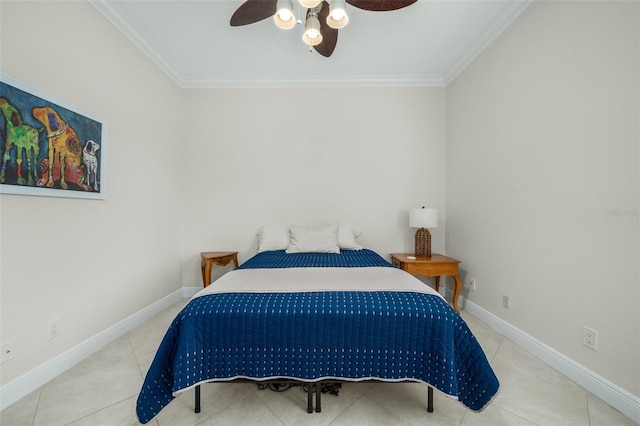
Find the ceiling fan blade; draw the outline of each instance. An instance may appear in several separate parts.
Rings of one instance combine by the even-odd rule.
[[[247,0],[235,11],[231,18],[230,23],[231,26],[241,26],[254,23],[275,15],[277,8],[277,0]]]
[[[400,9],[411,5],[418,0],[346,0],[347,3],[357,8],[369,11],[390,11]]]
[[[329,5],[326,0],[322,2],[322,7],[318,15],[318,19],[320,22],[320,32],[323,38],[322,42],[314,47],[315,50],[323,56],[330,57],[336,47],[338,36],[338,30],[332,28],[327,24],[326,20],[329,13]]]

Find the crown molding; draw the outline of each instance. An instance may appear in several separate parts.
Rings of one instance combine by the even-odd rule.
[[[93,6],[104,16],[138,48],[148,57],[180,87],[184,89],[248,88],[303,88],[326,87],[445,87],[445,80],[441,75],[429,76],[408,76],[399,78],[395,76],[336,76],[332,77],[311,75],[303,76],[298,75],[294,78],[256,76],[250,79],[239,79],[228,76],[212,79],[184,79],[170,66],[163,60],[134,28],[127,24],[117,9],[109,2],[101,0],[89,0],[89,3]]]
[[[256,76],[249,79],[239,79],[229,76],[212,79],[183,78],[168,64],[164,61],[135,29],[126,23],[117,9],[111,2],[100,0],[88,0],[90,4],[104,16],[153,62],[180,87],[186,89],[247,88],[302,88],[325,87],[445,87],[450,83],[468,66],[526,10],[536,0],[522,0],[510,1],[508,6],[485,28],[482,34],[476,41],[448,70],[441,75],[424,75],[402,76],[393,75],[365,76],[316,76],[312,75],[302,76],[298,75],[294,78]]]
[[[445,87],[444,79],[440,76],[423,77],[419,76],[395,77],[387,76],[335,76],[331,77],[310,75],[298,76],[294,78],[286,78],[258,77],[241,80],[223,76],[219,79],[185,80],[179,83],[182,88],[191,89],[236,88],[319,88],[342,87]]]
[[[120,31],[139,49],[148,57],[175,82],[182,87],[181,80],[178,74],[163,60],[161,56],[157,54],[145,40],[134,28],[127,24],[118,11],[110,2],[102,0],[88,0],[90,4],[100,12],[104,16]]]
[[[509,2],[509,6],[507,7],[498,15],[494,19],[483,31],[480,37],[467,50],[444,74],[444,79],[445,85],[449,84],[459,75],[488,47],[532,4],[536,0],[520,0]]]

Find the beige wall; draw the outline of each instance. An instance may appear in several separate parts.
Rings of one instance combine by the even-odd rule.
[[[1,2],[0,71],[108,120],[108,193],[105,201],[0,195],[1,269],[1,341],[14,340],[16,358],[2,365],[0,381],[3,385],[182,286],[199,286],[199,250],[239,250],[244,261],[255,249],[255,230],[266,222],[314,223],[343,220],[363,229],[362,243],[384,254],[412,248],[412,231],[408,228],[407,209],[427,203],[440,209],[440,227],[434,231],[434,250],[462,258],[464,273],[477,279],[478,290],[465,297],[638,396],[639,370],[638,216],[608,217],[605,211],[638,211],[638,139],[638,3],[539,2],[447,88],[315,89],[182,91],[86,2]],[[583,324],[600,332],[599,351],[593,352],[579,344]],[[59,317],[62,337],[46,341],[46,323]],[[303,106],[311,96],[320,109],[317,118],[309,119]],[[501,294],[510,295],[513,306],[508,312],[501,307]],[[64,62],[51,60],[54,52],[68,52]]]
[[[443,88],[324,88],[312,89],[188,90],[185,96],[185,114],[187,122],[183,142],[190,167],[185,168],[183,176],[185,201],[181,234],[183,244],[184,286],[199,285],[199,252],[206,250],[237,250],[242,262],[258,248],[255,233],[264,223],[314,224],[341,221],[352,224],[362,231],[360,242],[386,256],[393,251],[412,250],[414,231],[408,225],[408,209],[426,204],[439,208],[441,226],[433,231],[433,250],[444,251],[445,92]],[[305,106],[312,99],[315,115],[311,117]]]
[[[201,286],[199,252],[207,250],[238,250],[245,261],[256,249],[255,231],[264,223],[280,222],[306,224],[340,221],[350,222],[362,230],[361,242],[383,254],[412,249],[413,231],[408,226],[408,209],[425,204],[440,208],[441,226],[433,232],[434,250],[444,251],[445,92],[444,88],[239,90],[181,91],[86,2],[33,3],[2,2],[2,72],[108,120],[108,192],[106,201],[94,201],[1,195],[2,257],[2,341],[14,340],[16,358],[2,366],[1,384],[5,384],[181,287]],[[60,319],[61,337],[46,341],[47,322],[54,318]],[[312,96],[320,113],[310,120],[303,106]],[[65,63],[50,62],[50,53],[60,50],[70,53]]]
[[[537,2],[447,88],[447,252],[464,260],[465,274],[477,279],[477,291],[464,294],[473,302],[635,395],[640,395],[640,315],[638,214],[639,198],[639,2]],[[580,344],[584,324],[600,332],[597,353]],[[502,307],[502,294],[510,295],[512,307],[508,311]]]
[[[181,268],[178,243],[179,181],[182,154],[177,143],[182,127],[182,92],[87,2],[2,2],[1,6],[0,72],[107,120],[107,139],[103,146],[107,154],[107,198],[103,201],[0,194],[1,269],[1,340],[13,340],[15,359],[2,364],[0,383],[4,384],[84,341],[180,287]],[[59,318],[60,337],[47,341],[47,322]]]

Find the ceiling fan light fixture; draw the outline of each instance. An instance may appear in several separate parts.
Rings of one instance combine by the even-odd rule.
[[[282,29],[290,29],[294,27],[296,22],[293,10],[293,5],[292,0],[278,0],[277,5],[277,11],[274,17],[275,24]]]
[[[307,45],[311,46],[315,46],[321,43],[323,39],[320,29],[320,23],[316,15],[312,14],[307,17],[305,25],[305,30],[303,36],[303,40]]]
[[[304,7],[308,9],[310,9],[314,8],[319,5],[322,1],[323,0],[299,0],[299,3]]]
[[[334,51],[338,38],[338,31],[349,23],[349,18],[346,12],[346,2],[358,9],[370,11],[390,11],[404,8],[418,2],[420,0],[298,0],[299,6],[294,6],[294,0],[244,0],[233,14],[230,20],[230,26],[235,27],[251,24],[273,17],[277,26],[284,29],[289,29],[298,24],[302,24],[301,14],[305,13],[306,19],[304,33],[302,37],[304,43],[315,48],[316,52],[325,57],[330,57]],[[305,10],[298,8],[303,6]]]
[[[332,0],[330,6],[330,10],[329,14],[326,19],[327,25],[334,29],[340,29],[345,27],[349,23],[349,18],[346,12],[346,4],[345,0]]]

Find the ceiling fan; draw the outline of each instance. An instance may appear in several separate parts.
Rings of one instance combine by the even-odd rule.
[[[329,3],[325,0],[299,0],[300,5],[306,9],[305,31],[303,35],[303,41],[325,57],[330,57],[336,46],[339,29],[344,27],[348,22],[348,16],[345,9],[345,3],[360,9],[370,11],[390,11],[407,7],[418,0],[333,0]],[[241,26],[251,24],[273,16],[277,26],[283,29],[290,29],[301,21],[296,21],[293,11],[293,0],[246,0],[233,14],[230,21],[230,26]]]

